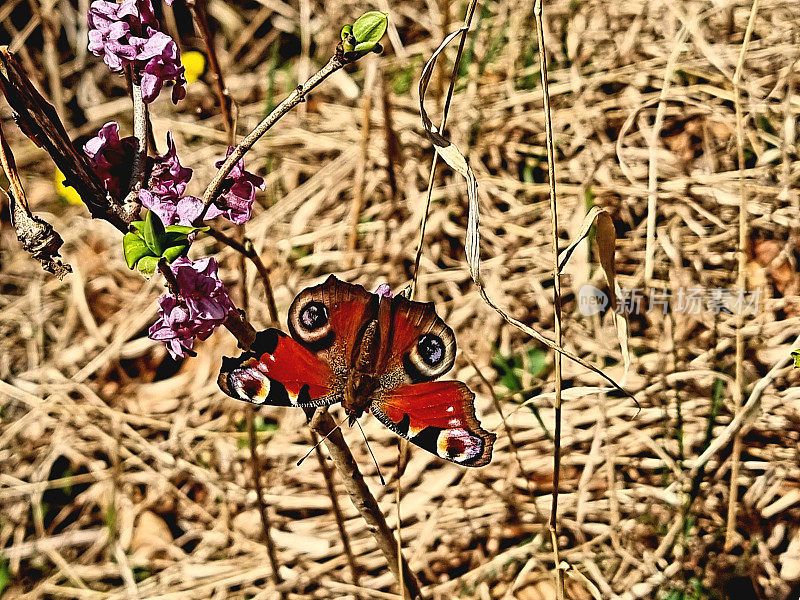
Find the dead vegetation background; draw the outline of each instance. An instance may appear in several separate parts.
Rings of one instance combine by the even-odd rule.
[[[311,443],[301,411],[262,409],[258,424],[264,483],[285,583],[273,585],[250,475],[243,405],[222,395],[215,382],[222,354],[235,354],[234,340],[223,330],[198,347],[198,357],[178,364],[146,336],[162,283],[127,271],[117,231],[57,197],[50,160],[7,123],[33,211],[44,214],[66,240],[63,255],[75,271],[62,282],[47,275],[17,246],[4,205],[0,264],[0,595],[10,598],[399,598],[392,576],[356,509],[341,495],[347,530],[361,573],[354,586],[319,466],[313,460],[294,466]],[[800,329],[797,262],[800,210],[798,149],[800,6],[795,0],[761,0],[741,79],[745,132],[748,290],[761,290],[757,313],[745,322],[747,390],[764,391],[743,437],[736,534],[724,549],[731,465],[730,443],[697,460],[733,418],[734,315],[646,310],[630,318],[633,367],[626,386],[641,403],[569,389],[602,382],[566,360],[560,539],[570,598],[796,598],[800,569],[800,398],[797,374],[786,363]],[[575,234],[590,203],[612,210],[619,236],[617,266],[623,288],[731,288],[735,286],[739,184],[732,79],[751,6],[750,2],[557,0],[545,4],[563,246]],[[268,179],[247,232],[271,269],[281,318],[295,294],[330,273],[373,289],[381,281],[401,289],[411,275],[432,150],[422,135],[415,97],[419,71],[441,39],[462,21],[464,6],[448,2],[210,1],[209,9],[228,86],[239,107],[240,134],[329,58],[342,25],[370,8],[391,12],[386,51],[334,76],[248,153],[248,165]],[[429,598],[553,598],[553,560],[545,527],[552,474],[552,359],[483,304],[470,279],[463,253],[466,201],[461,177],[439,167],[416,297],[431,301],[456,332],[461,354],[452,374],[475,389],[480,420],[499,435],[491,466],[466,471],[415,449],[402,480],[402,541]],[[480,183],[486,288],[516,319],[552,331],[552,283],[543,116],[531,3],[483,2],[467,49],[449,120],[449,137],[467,154]],[[123,82],[85,51],[86,2],[6,0],[0,7],[0,43],[11,43],[81,142],[112,118],[130,133],[130,105]],[[183,163],[195,169],[194,194],[210,179],[226,139],[209,81],[197,81],[177,110],[165,99],[150,107],[158,149],[172,130]],[[574,256],[564,283],[565,345],[618,379],[623,374],[610,315],[583,318],[577,310],[575,291],[585,282],[603,284],[590,249]],[[397,524],[395,485],[380,486],[358,431],[345,432],[392,526]],[[643,279],[648,182],[654,168],[658,218],[653,282]],[[364,425],[384,474],[393,473],[397,438],[372,419]],[[199,46],[185,9],[179,2],[163,18],[186,50]],[[248,271],[251,322],[266,325],[269,316],[254,270]],[[236,281],[238,258],[220,248],[227,281]],[[444,64],[431,89],[441,98],[450,66]],[[356,244],[350,243],[355,197],[360,195]]]

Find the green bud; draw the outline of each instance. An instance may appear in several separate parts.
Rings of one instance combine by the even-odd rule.
[[[140,272],[144,275],[149,276],[153,275],[157,268],[160,257],[152,256],[145,256],[138,261],[137,267]]]
[[[371,51],[385,34],[388,24],[388,13],[384,13],[379,11],[372,11],[364,14],[353,23],[350,33],[355,39],[355,44],[352,51],[359,52],[366,52]],[[345,42],[345,51],[348,51],[346,46],[350,45]],[[342,31],[343,35],[347,26]]]
[[[796,349],[791,352],[791,356],[793,357],[794,361],[794,367],[796,368],[800,368],[800,349]]]
[[[135,233],[129,232],[123,236],[123,249],[125,258],[129,269],[133,269],[142,258],[152,254],[152,252],[143,239]]]
[[[155,256],[161,256],[163,252],[163,244],[165,231],[163,224],[157,214],[152,211],[148,211],[143,228],[142,232],[144,240]]]

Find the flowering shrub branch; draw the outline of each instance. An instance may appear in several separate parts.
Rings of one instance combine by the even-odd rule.
[[[167,292],[159,298],[158,318],[149,329],[149,338],[163,343],[172,358],[194,356],[196,340],[205,340],[221,325],[228,329],[244,350],[253,344],[257,332],[237,307],[219,276],[218,264],[213,257],[187,258],[194,237],[206,232],[252,261],[264,282],[272,318],[277,314],[267,269],[247,238],[241,243],[203,224],[206,220],[221,217],[241,226],[251,218],[256,189],[264,189],[264,179],[245,170],[244,155],[262,135],[334,72],[370,52],[380,52],[379,42],[386,30],[387,14],[369,12],[342,30],[341,41],[327,64],[294,90],[238,145],[229,147],[226,157],[217,162],[218,171],[200,199],[185,193],[193,172],[181,164],[173,138],[168,132],[166,153],[153,157],[147,157],[148,107],[169,84],[173,103],[184,98],[186,81],[177,43],[160,29],[150,0],[93,1],[89,11],[89,50],[103,59],[112,71],[128,74],[134,107],[134,136],[121,138],[116,122],[107,122],[80,152],[73,147],[54,109],[42,99],[6,48],[0,52],[0,88],[12,106],[24,133],[48,151],[65,177],[65,184],[76,189],[95,217],[106,219],[124,233],[123,250],[128,267],[151,277],[157,269],[166,279]],[[421,597],[417,581],[403,558],[376,501],[362,477],[342,435],[337,430],[325,440],[352,499],[370,527],[407,597]],[[326,413],[313,422],[319,435],[328,435],[334,423]],[[46,248],[51,258],[57,254],[60,239],[53,230]],[[136,218],[142,206],[146,211],[141,221]]]

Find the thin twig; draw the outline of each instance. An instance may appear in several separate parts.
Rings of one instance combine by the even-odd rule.
[[[206,232],[216,239],[234,250],[250,260],[255,265],[264,286],[270,318],[274,325],[278,323],[278,313],[270,278],[270,272],[257,253],[251,240],[246,237],[240,242],[213,228],[211,228]]]
[[[271,535],[272,525],[266,503],[264,499],[261,478],[261,471],[260,462],[257,452],[257,441],[254,420],[255,409],[250,405],[247,412],[247,418],[248,440],[251,459],[252,475],[252,481],[256,494],[259,510],[260,517],[265,538],[265,543],[274,578],[276,584],[283,582],[279,572],[279,564],[275,547],[274,542]]]
[[[453,66],[450,82],[444,104],[441,123],[437,131],[444,132],[454,89],[460,68],[460,64],[467,35],[477,4],[477,0],[470,0],[465,17],[463,30],[460,37],[456,56]],[[426,194],[426,206],[421,224],[420,233],[415,259],[409,298],[413,299],[419,273],[419,268],[427,223],[429,215],[436,169],[440,153],[434,152],[431,164]]]
[[[343,547],[345,555],[347,559],[354,585],[360,586],[360,577],[358,567],[350,543],[348,534],[345,528],[343,515],[336,492],[332,473],[323,454],[318,441],[318,437],[312,429],[311,435],[318,462],[322,471],[328,493],[331,499],[331,504],[332,508]]]
[[[133,132],[137,145],[131,168],[131,176],[128,188],[128,193],[123,203],[123,210],[127,221],[133,220],[138,211],[138,193],[144,183],[148,143],[148,109],[142,95],[141,84],[136,80],[129,67],[127,71],[130,83],[130,88],[133,105]]]
[[[748,46],[751,39],[757,14],[759,0],[754,0],[752,6],[732,83],[733,87],[736,118],[736,132],[740,190],[738,227],[739,231],[738,246],[738,263],[737,284],[741,294],[745,291],[746,279],[747,210],[746,205],[744,139],[744,127],[740,96],[740,81]],[[733,544],[736,524],[738,481],[742,443],[741,433],[737,431],[734,440],[731,458],[731,470],[724,550],[729,551]],[[742,409],[744,397],[744,375],[743,371],[744,349],[743,327],[744,323],[744,309],[740,308],[737,314],[736,323],[735,348],[736,348],[735,361],[734,413],[737,417]]]
[[[347,58],[343,52],[340,44],[335,54],[324,67],[309,78],[304,84],[300,85],[285,99],[240,142],[226,159],[206,189],[203,195],[204,208],[195,223],[201,223],[208,209],[220,192],[224,181],[236,163],[242,159],[246,152],[250,150],[257,140],[261,137],[279,120],[293,108],[305,100],[305,95],[321,83],[328,77],[353,59]]]
[[[546,50],[544,37],[542,0],[536,0],[534,4],[534,12],[539,50],[540,77],[541,77],[546,134],[546,145],[548,160],[548,170],[552,235],[552,246],[554,261],[553,273],[554,315],[554,330],[555,342],[558,346],[562,346],[561,307],[561,287],[558,260],[558,223],[555,175],[555,162],[547,66]],[[552,503],[549,523],[554,556],[557,595],[560,600],[564,599],[564,581],[560,563],[558,545],[558,495],[559,491],[561,452],[562,388],[561,354],[556,352],[554,358],[555,393],[554,406],[555,410],[553,480]]]
[[[234,118],[236,107],[224,81],[208,21],[205,0],[188,0],[187,3],[201,38],[204,43],[209,62],[209,68],[213,78],[215,92],[218,100],[226,132],[228,136],[228,145],[233,146],[235,141]]]
[[[349,448],[340,430],[336,426],[329,414],[325,413],[314,430],[318,435],[323,436],[330,455],[340,473],[345,487],[352,501],[374,536],[391,569],[402,588],[403,595],[411,599],[423,598],[417,579],[400,552],[391,531],[375,498],[369,489]]]

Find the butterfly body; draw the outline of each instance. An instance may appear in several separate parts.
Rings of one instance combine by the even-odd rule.
[[[495,436],[481,428],[473,408],[474,395],[463,383],[455,381],[432,381],[450,370],[455,360],[456,343],[452,330],[436,315],[433,305],[410,301],[402,297],[386,298],[367,292],[363,287],[342,282],[332,276],[323,284],[306,289],[296,297],[289,310],[289,336],[275,329],[260,332],[250,350],[237,358],[225,358],[218,381],[222,390],[232,397],[254,403],[279,406],[317,407],[341,402],[350,424],[369,411],[394,432],[440,457],[465,466],[481,466],[489,462]]]

